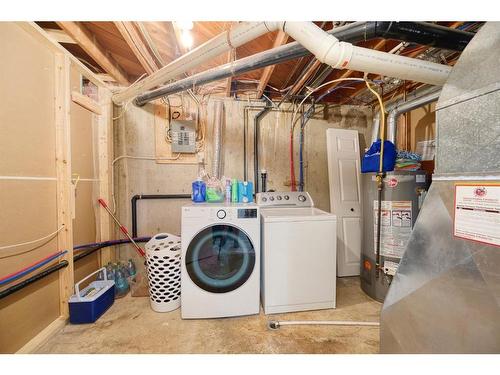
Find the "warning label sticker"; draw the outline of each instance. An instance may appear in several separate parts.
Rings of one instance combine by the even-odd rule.
[[[456,184],[455,190],[454,236],[496,246],[500,246],[500,185],[488,185]]]
[[[381,256],[397,258],[401,258],[403,254],[410,236],[412,228],[412,201],[381,201],[381,227],[380,252]],[[374,199],[373,215],[374,213],[374,252],[376,252],[378,213],[378,201]]]

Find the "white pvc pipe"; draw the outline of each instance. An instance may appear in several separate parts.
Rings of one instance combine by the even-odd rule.
[[[270,321],[268,324],[270,328],[276,329],[282,326],[289,325],[326,325],[347,326],[380,326],[379,322],[352,321],[317,321],[311,320],[313,321],[301,320],[297,320],[293,321]]]
[[[168,64],[144,79],[131,85],[125,89],[113,95],[112,99],[117,104],[121,104],[142,93],[157,86],[161,85],[174,78],[175,78],[209,60],[221,54],[255,39],[264,34],[276,30],[278,23],[254,22],[243,22],[235,26],[228,31],[220,34]]]
[[[435,85],[443,85],[451,72],[451,67],[445,65],[355,46],[350,43],[340,41],[332,35],[328,34],[312,22],[248,22],[239,24],[227,32],[222,33],[170,63],[148,77],[135,83],[113,96],[113,102],[120,104],[150,89],[160,85],[198,66],[204,62],[223,53],[246,43],[268,32],[281,29],[314,54],[317,59],[335,68],[348,69],[387,76]]]
[[[387,76],[435,85],[443,85],[447,79],[451,71],[449,66],[374,50],[355,46],[350,43],[341,42],[332,35],[327,33],[311,22],[285,22],[280,24],[283,30],[314,54],[318,60],[335,68],[348,69]]]

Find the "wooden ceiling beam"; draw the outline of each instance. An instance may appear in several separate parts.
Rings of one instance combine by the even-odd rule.
[[[141,37],[140,33],[136,28],[133,22],[127,21],[116,21],[114,23],[117,28],[129,47],[144,69],[147,74],[149,75],[158,70],[159,68],[156,63],[154,58],[144,43]]]
[[[186,54],[189,51],[184,45],[182,41],[181,34],[182,33],[181,31],[175,22],[170,22],[173,30],[177,47],[181,56],[182,55]]]
[[[50,35],[55,40],[60,43],[73,44],[77,44],[77,42],[63,30],[59,29],[44,29],[44,31]]]
[[[88,30],[80,22],[60,21],[56,23],[73,39],[74,39],[83,50],[98,63],[101,68],[116,79],[120,84],[128,86],[130,83],[126,74],[120,66],[106,50],[99,44]]]
[[[289,95],[293,96],[294,95],[300,92],[312,75],[315,74],[321,65],[321,61],[314,59],[313,63],[312,63],[306,71],[300,78],[292,87],[289,92]]]
[[[261,98],[266,87],[269,82],[272,75],[276,66],[277,65],[271,65],[264,68],[263,72],[258,84],[257,89],[257,98]],[[280,30],[277,35],[274,41],[272,48],[276,48],[283,45],[287,43],[289,36],[281,30]]]

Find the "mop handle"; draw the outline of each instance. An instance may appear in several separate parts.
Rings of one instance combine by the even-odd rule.
[[[104,200],[102,198],[98,199],[99,204],[106,210],[113,219],[119,228],[122,233],[127,237],[136,248],[140,255],[144,257],[145,253],[143,249],[138,245],[130,235],[126,227],[122,225],[116,217],[111,211]]]

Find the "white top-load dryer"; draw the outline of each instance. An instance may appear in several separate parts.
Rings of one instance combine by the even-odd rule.
[[[257,194],[257,203],[260,207],[261,223],[261,299],[265,314],[333,308],[336,308],[336,215],[315,208],[309,193],[304,192],[266,192]]]
[[[254,314],[258,314],[260,307],[259,299],[260,273],[260,221],[259,208],[254,204],[194,203],[182,207],[182,231],[181,298],[181,318],[213,318]]]

